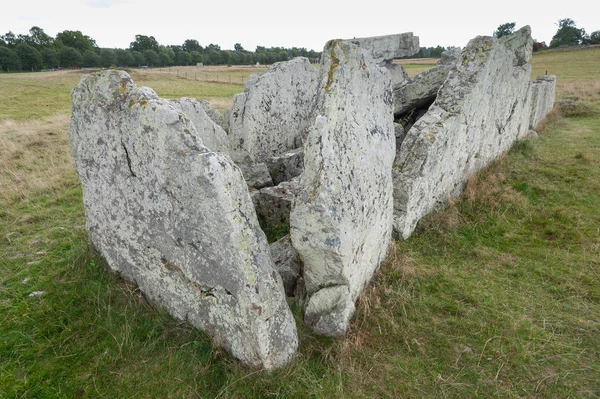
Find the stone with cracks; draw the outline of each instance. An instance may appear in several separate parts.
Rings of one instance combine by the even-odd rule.
[[[299,176],[303,170],[303,148],[298,148],[298,149],[286,152],[286,153],[270,158],[266,163],[273,182],[276,185],[282,182],[289,181],[295,177]]]
[[[437,95],[438,91],[448,76],[451,69],[455,67],[456,62],[460,56],[460,49],[451,49],[444,52],[441,59],[436,66],[398,85],[394,85],[393,93],[394,103],[394,114],[399,115],[407,112],[415,108],[422,107],[431,103]]]
[[[317,71],[305,57],[299,57],[288,61],[273,64],[267,71],[248,81],[243,92],[235,96],[230,116],[229,137],[233,152],[232,156],[235,162],[248,158],[252,162],[265,162],[272,157],[297,148],[301,145],[302,138],[311,122],[310,116],[317,87]]]
[[[546,75],[538,77],[535,81],[530,83],[530,88],[529,95],[531,103],[531,113],[529,126],[533,130],[537,125],[552,109],[554,105],[556,88],[556,76],[552,75]]]
[[[396,87],[406,82],[409,78],[408,74],[402,65],[391,63],[386,63],[384,66],[389,73],[391,77],[392,87]]]
[[[368,51],[375,62],[382,65],[387,61],[399,58],[411,56],[418,53],[420,49],[418,36],[414,36],[412,32],[407,33],[370,37],[349,39],[345,41]]]
[[[292,204],[298,192],[298,181],[296,179],[289,182],[283,182],[278,186],[262,188],[257,194],[253,194],[253,200],[257,215],[261,221],[263,229],[278,229],[288,225]]]
[[[265,235],[259,227],[247,189],[239,170],[227,156],[208,150],[193,123],[172,101],[160,99],[150,88],[137,88],[126,72],[105,71],[83,77],[72,93],[72,117],[69,131],[73,156],[82,187],[90,243],[106,260],[109,266],[137,284],[147,297],[165,307],[175,317],[204,330],[245,364],[271,369],[287,364],[297,349],[297,336],[294,319],[287,305],[281,280],[273,267]]]
[[[182,98],[170,101],[183,112],[194,125],[204,145],[213,151],[229,154],[229,147],[227,137],[227,133],[212,118],[206,110],[208,108],[214,118],[218,112],[211,108],[208,102],[190,98]]]
[[[275,267],[282,279],[287,297],[288,296],[294,296],[297,285],[297,281],[301,273],[301,262],[299,259],[299,255],[293,247],[289,235],[287,235],[270,245],[270,251]]]
[[[391,85],[389,74],[375,63],[367,52],[346,41],[331,41],[325,47],[321,63],[315,118],[304,143],[304,171],[300,178],[300,190],[293,207],[290,220],[292,242],[304,263],[304,278],[309,298],[306,320],[318,333],[335,336],[344,334],[354,309],[354,302],[387,254],[391,243],[392,214],[393,210],[391,169],[395,153],[395,141],[392,108]]]
[[[394,168],[394,229],[397,234],[406,239],[414,230],[418,221],[422,216],[446,203],[448,198],[459,194],[469,175],[478,171],[508,150],[516,139],[528,133],[530,112],[527,96],[531,67],[526,63],[531,55],[532,41],[529,27],[525,27],[511,35],[496,39],[489,37],[477,37],[469,42],[460,57],[457,69],[452,70],[426,114],[414,124],[407,134],[397,155]]]

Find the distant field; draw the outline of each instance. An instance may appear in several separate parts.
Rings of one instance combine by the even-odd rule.
[[[272,373],[247,369],[213,344],[209,337],[148,304],[138,289],[112,273],[88,249],[81,189],[68,148],[69,94],[83,72],[0,74],[0,398],[523,398],[599,398],[600,387],[600,53],[599,49],[534,55],[531,62],[535,76],[547,73],[558,75],[558,98],[582,99],[582,105],[566,116],[555,113],[539,128],[540,140],[519,142],[508,155],[469,182],[462,197],[423,220],[410,240],[396,243],[372,285],[360,297],[348,336],[337,340],[314,336],[302,323],[302,311],[290,300],[302,340],[294,363]],[[263,69],[227,67],[218,69],[189,67],[167,70],[130,70],[136,84],[150,86],[163,97],[202,97],[223,108],[230,104],[232,95],[243,90],[243,84],[219,80],[229,72],[233,80]],[[409,74],[431,64],[406,64]],[[202,73],[219,82],[196,81]]]

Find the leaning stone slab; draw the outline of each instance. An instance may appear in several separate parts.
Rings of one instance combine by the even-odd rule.
[[[90,243],[106,260],[110,267],[137,284],[147,297],[165,307],[172,315],[206,331],[217,342],[246,364],[270,369],[284,365],[291,359],[297,347],[297,335],[294,320],[285,300],[282,282],[274,270],[265,236],[259,226],[246,186],[239,170],[227,156],[208,150],[194,124],[172,101],[160,99],[150,88],[136,86],[127,73],[120,71],[105,71],[83,77],[72,93],[72,117],[69,132],[72,152],[82,187]]]
[[[396,87],[401,85],[408,81],[409,77],[406,71],[402,65],[391,63],[386,63],[384,66],[386,70],[390,73],[392,85],[392,87]]]
[[[309,298],[306,320],[318,333],[335,336],[344,334],[354,309],[354,301],[387,255],[391,241],[392,205],[392,183],[391,170],[395,152],[395,141],[392,110],[391,86],[389,74],[375,64],[367,52],[350,43],[342,41],[331,41],[325,46],[319,76],[320,85],[315,112],[316,116],[304,144],[304,171],[300,178],[300,192],[295,201],[290,218],[292,242],[304,262],[304,278]],[[319,317],[311,317],[314,308]]]
[[[303,149],[302,147],[295,150],[289,151],[274,157],[268,159],[266,163],[273,182],[276,185],[282,182],[289,181],[295,177],[299,176],[302,172],[304,167],[303,160]]]
[[[414,230],[419,219],[429,212],[445,204],[448,198],[459,194],[469,175],[476,172],[507,151],[518,138],[526,134],[529,129],[529,116],[530,110],[527,97],[531,67],[526,63],[531,54],[532,41],[529,27],[525,27],[514,34],[498,40],[490,37],[477,37],[469,42],[458,61],[458,67],[450,72],[437,97],[426,114],[417,121],[408,132],[397,155],[394,168],[394,229],[397,234],[406,239]]]
[[[215,123],[213,119],[218,111],[211,108],[208,102],[190,98],[182,98],[170,101],[183,112],[194,125],[197,131],[201,136],[202,141],[205,146],[214,151],[229,154],[229,147],[227,138],[227,134],[222,127]],[[210,116],[206,110],[208,108],[214,116]]]
[[[441,59],[436,66],[416,76],[405,81],[398,85],[394,85],[393,91],[394,105],[394,114],[397,115],[403,114],[415,108],[421,107],[431,103],[437,95],[438,91],[448,76],[448,74],[452,68],[456,67],[456,62],[460,56],[460,49],[451,49],[444,52]]]
[[[552,109],[554,105],[556,89],[556,75],[545,75],[539,77],[530,84],[531,112],[529,127],[533,130],[537,125]]]
[[[418,36],[414,36],[411,31],[406,33],[371,37],[348,39],[346,42],[353,44],[369,52],[373,60],[377,63],[381,65],[387,61],[399,58],[411,56],[418,53],[420,49]]]
[[[267,71],[248,81],[243,92],[235,96],[230,116],[229,137],[233,152],[232,156],[235,162],[247,156],[253,162],[264,162],[272,157],[297,148],[301,145],[302,138],[311,122],[310,116],[317,87],[317,71],[305,57],[299,57],[288,61],[273,64]]]

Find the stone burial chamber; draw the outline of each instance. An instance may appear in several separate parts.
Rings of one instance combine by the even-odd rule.
[[[174,100],[161,99],[148,87],[137,87],[127,72],[108,70],[84,76],[72,92],[72,117],[69,131],[71,150],[82,186],[90,245],[105,259],[109,267],[137,285],[147,298],[167,309],[171,315],[207,332],[217,343],[246,365],[268,369],[279,368],[292,360],[299,344],[296,325],[285,296],[292,297],[304,310],[304,321],[316,334],[339,337],[347,332],[358,297],[388,255],[393,235],[407,240],[422,217],[445,204],[448,199],[459,194],[467,178],[506,152],[516,140],[532,136],[536,126],[554,106],[555,76],[543,76],[530,83],[532,41],[529,26],[501,39],[477,36],[463,49],[449,49],[435,67],[410,79],[392,60],[419,52],[419,39],[411,33],[330,41],[325,45],[318,70],[302,57],[274,64],[265,72],[251,77],[224,117],[204,100],[185,98]]]

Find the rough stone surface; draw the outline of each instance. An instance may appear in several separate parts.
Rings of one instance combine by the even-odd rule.
[[[350,43],[342,41],[331,41],[325,46],[320,71],[320,83],[315,112],[315,120],[304,143],[304,171],[300,178],[300,191],[293,208],[290,220],[292,242],[304,262],[304,278],[309,299],[308,309],[319,317],[307,316],[307,321],[320,333],[331,335],[344,334],[348,325],[349,316],[353,313],[355,300],[387,254],[391,243],[392,201],[392,186],[391,171],[395,148],[390,77],[388,73],[376,65],[367,52]],[[320,290],[336,285],[335,290]]]
[[[82,186],[90,243],[106,260],[109,266],[137,284],[147,297],[165,307],[172,315],[206,331],[218,343],[246,364],[270,369],[287,363],[297,349],[297,336],[294,319],[286,303],[282,283],[273,266],[265,236],[259,227],[249,195],[239,170],[228,157],[211,151],[205,146],[193,123],[171,101],[159,99],[150,88],[136,88],[129,75],[121,71],[106,71],[83,77],[72,93],[73,106],[70,130],[71,150]]]
[[[289,225],[289,221],[292,204],[298,192],[298,181],[294,180],[290,182],[283,182],[278,186],[262,188],[257,194],[253,195],[253,199],[256,211],[261,221],[263,229],[270,229],[277,228],[284,225]]]
[[[228,130],[228,121],[226,115],[213,108],[211,104],[208,101],[199,99],[197,100],[211,120],[222,128],[226,131]]]
[[[415,108],[418,108],[431,103],[437,95],[438,91],[448,76],[451,69],[456,67],[456,63],[460,55],[461,50],[456,48],[447,50],[443,53],[442,57],[436,66],[398,85],[394,85],[393,93],[394,103],[394,114],[397,115],[405,113]]]
[[[475,37],[462,52],[457,70],[452,70],[427,113],[414,124],[407,134],[397,155],[394,168],[394,229],[397,234],[406,239],[413,231],[419,219],[432,210],[446,203],[448,198],[459,194],[469,175],[481,169],[509,149],[516,139],[527,133],[529,129],[529,107],[527,96],[531,67],[526,63],[531,53],[532,41],[529,27],[525,27],[514,34],[498,40],[490,37]]]
[[[213,151],[229,154],[229,147],[227,137],[227,133],[215,122],[206,111],[207,107],[214,116],[218,112],[212,108],[208,102],[190,98],[181,98],[171,101],[177,108],[183,112],[194,125],[204,145]]]
[[[552,109],[554,105],[556,89],[556,76],[552,75],[545,75],[539,77],[530,84],[530,88],[531,114],[529,128],[534,129],[537,125]]]
[[[278,184],[282,182],[288,181],[298,176],[302,173],[304,167],[303,160],[303,148],[298,148],[298,149],[286,152],[286,153],[270,158],[266,163],[270,174],[274,184]]]
[[[420,49],[418,36],[414,36],[411,31],[406,33],[371,37],[350,39],[345,41],[368,51],[374,61],[379,64],[383,64],[387,61],[399,58],[411,56],[418,53]]]
[[[409,78],[408,74],[402,65],[390,63],[389,62],[384,65],[385,68],[390,74],[392,85],[392,87],[396,87],[406,82]]]
[[[244,178],[248,187],[253,188],[260,189],[264,187],[268,187],[273,186],[273,182],[267,166],[265,163],[253,163],[247,159],[245,160],[238,160],[236,164],[242,172]]]
[[[270,158],[301,146],[301,140],[311,122],[310,116],[317,87],[317,71],[305,57],[300,57],[287,61],[273,64],[267,71],[248,81],[243,92],[235,96],[230,117],[229,137],[233,152],[232,156],[235,161],[247,157],[253,162],[265,162]]]
[[[285,290],[287,296],[294,296],[296,289],[298,279],[301,273],[302,265],[298,254],[292,245],[291,240],[289,235],[287,235],[270,245],[270,249],[271,257],[274,263],[275,267],[282,279]]]

